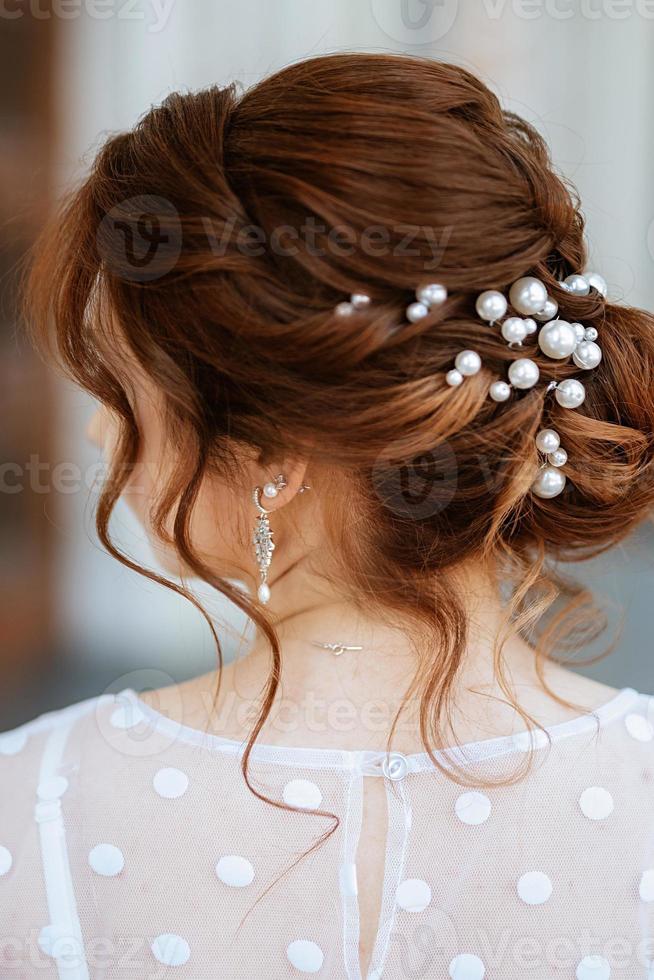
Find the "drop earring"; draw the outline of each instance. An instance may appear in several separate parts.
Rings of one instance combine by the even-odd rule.
[[[255,505],[259,513],[252,540],[255,547],[255,555],[260,574],[260,582],[257,592],[259,600],[262,604],[267,604],[270,599],[270,588],[267,582],[268,572],[272,559],[272,553],[276,547],[273,538],[273,532],[270,526],[269,517],[270,512],[261,505],[261,494],[268,498],[275,498],[281,489],[288,486],[284,478],[280,473],[273,481],[264,484],[263,490],[258,486],[254,488],[252,496]]]

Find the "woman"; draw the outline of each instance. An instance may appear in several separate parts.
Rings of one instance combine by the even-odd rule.
[[[239,96],[233,88],[174,96],[103,147],[89,176],[39,245],[28,289],[30,319],[41,343],[52,320],[56,352],[74,379],[103,405],[90,428],[113,465],[98,510],[99,535],[113,556],[130,565],[107,534],[111,510],[122,493],[139,514],[172,587],[196,602],[187,579],[201,578],[251,616],[257,631],[249,650],[210,674],[155,691],[119,690],[40,717],[3,737],[0,773],[3,788],[1,901],[6,976],[86,978],[412,977],[600,980],[649,976],[650,909],[654,894],[654,756],[651,695],[601,684],[565,668],[599,622],[586,594],[558,576],[552,560],[587,557],[617,543],[646,517],[654,499],[654,321],[649,314],[610,302],[601,275],[588,273],[580,210],[533,129],[501,106],[481,82],[459,67],[403,57],[340,55],[294,64]]]

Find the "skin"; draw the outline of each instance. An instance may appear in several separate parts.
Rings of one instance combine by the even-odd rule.
[[[384,622],[378,613],[367,614],[321,574],[329,560],[330,546],[323,525],[321,500],[330,493],[347,491],[314,461],[281,458],[264,471],[246,451],[241,452],[242,476],[234,486],[207,477],[191,522],[193,541],[205,560],[217,573],[238,579],[254,591],[258,583],[250,539],[256,516],[250,491],[283,472],[288,484],[275,499],[266,501],[276,545],[269,580],[273,597],[267,608],[276,624],[282,651],[282,678],[273,708],[258,738],[258,743],[352,749],[385,749],[389,728],[418,662],[402,621]],[[493,672],[492,646],[501,621],[501,607],[485,568],[461,568],[460,575],[470,626],[469,647],[457,681],[452,736],[459,744],[512,733],[524,729],[524,723],[502,693]],[[259,636],[224,667],[215,711],[212,706],[217,680],[216,670],[168,688],[143,692],[142,699],[159,711],[188,726],[242,741],[248,739],[270,670],[270,653],[265,639]],[[124,497],[141,522],[161,565],[173,576],[185,574],[174,549],[155,535],[150,520],[150,511],[172,463],[170,449],[165,445],[161,396],[134,364],[129,364],[132,398],[143,445],[136,470]],[[359,891],[361,968],[365,977],[377,931],[384,876],[386,823],[384,779],[364,779],[363,826],[357,857]],[[577,716],[581,711],[557,704],[543,689],[535,673],[533,650],[518,636],[511,637],[504,650],[507,670],[521,706],[543,725],[550,726]],[[544,674],[550,687],[561,697],[590,710],[614,697],[616,690],[551,663]],[[414,704],[404,713],[393,740],[393,750],[407,753],[423,751]],[[88,437],[110,457],[116,444],[116,426],[109,413],[100,407],[89,423]],[[340,641],[364,648],[336,656],[311,644]],[[299,494],[302,483],[310,484],[311,491]]]

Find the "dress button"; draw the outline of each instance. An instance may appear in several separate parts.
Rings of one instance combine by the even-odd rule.
[[[399,780],[405,777],[408,771],[408,763],[406,757],[400,753],[396,752],[392,752],[383,759],[382,766],[383,775],[392,780]]]

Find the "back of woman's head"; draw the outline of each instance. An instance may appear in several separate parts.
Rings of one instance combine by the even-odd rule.
[[[204,469],[228,467],[235,444],[250,446],[265,460],[305,452],[320,471],[337,473],[325,505],[343,582],[360,598],[414,614],[436,632],[448,665],[430,691],[439,702],[465,645],[465,622],[448,574],[467,560],[484,560],[517,583],[512,609],[525,627],[557,589],[543,562],[547,556],[584,557],[614,544],[645,516],[654,498],[652,459],[654,323],[650,315],[606,301],[597,290],[574,296],[560,282],[586,267],[583,222],[575,196],[552,169],[545,145],[533,128],[503,109],[485,85],[459,66],[403,57],[352,54],[317,58],[287,68],[241,95],[232,87],[170,96],[129,131],[106,142],[87,179],[38,251],[29,292],[32,318],[41,325],[53,313],[59,349],[73,377],[125,419],[124,455],[136,452],[136,428],[120,377],[101,341],[118,323],[120,336],[166,401],[171,438],[187,449],[166,503],[179,512],[175,534],[188,565],[194,562],[185,527]],[[573,362],[545,358],[532,335],[519,355],[475,311],[475,300],[483,289],[503,290],[526,274],[539,278],[568,319],[598,330],[604,359],[585,375],[586,401],[576,411],[559,406],[548,383],[581,374]],[[540,462],[534,438],[541,427],[556,429],[569,456],[566,490],[553,500],[529,492]],[[540,383],[499,404],[488,397],[490,384],[505,375],[515,356],[531,357],[540,367]],[[449,298],[412,324],[404,312],[420,283],[444,283]],[[483,369],[456,388],[445,383],[456,356],[464,348],[479,352]],[[337,315],[337,304],[363,291],[372,301],[349,316]],[[249,609],[227,583],[213,582]],[[528,586],[534,587],[540,604],[531,604]],[[106,489],[113,503],[119,484]]]

